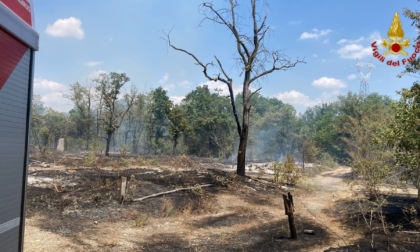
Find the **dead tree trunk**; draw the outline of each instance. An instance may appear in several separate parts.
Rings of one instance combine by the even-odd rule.
[[[251,108],[250,101],[252,94],[250,94],[249,83],[250,73],[246,70],[245,76],[243,92],[243,104],[242,127],[238,126],[238,132],[240,140],[238,151],[237,174],[241,176],[245,176],[246,153],[249,129],[249,125],[250,109]]]
[[[245,172],[246,156],[247,136],[248,138],[247,133],[241,133],[244,134],[240,136],[240,140],[238,152],[237,165],[237,175],[244,176],[245,176]]]
[[[175,50],[185,53],[194,59],[195,63],[201,67],[204,75],[208,80],[216,82],[222,82],[228,86],[233,114],[235,119],[240,140],[238,152],[237,174],[245,177],[245,169],[246,151],[248,136],[250,103],[252,95],[259,91],[261,88],[251,92],[249,88],[253,82],[274,72],[275,71],[286,70],[295,66],[303,61],[297,60],[293,62],[279,50],[268,50],[265,45],[265,36],[270,29],[266,22],[267,16],[262,17],[257,10],[258,5],[256,0],[251,0],[249,25],[245,25],[239,22],[245,20],[237,14],[238,6],[238,1],[229,0],[229,7],[220,9],[214,6],[212,2],[202,4],[206,19],[223,26],[233,35],[235,42],[239,68],[243,71],[244,77],[242,84],[243,90],[243,103],[242,126],[236,110],[235,99],[233,89],[233,80],[225,69],[222,63],[217,56],[213,56],[217,64],[209,63],[203,63],[196,55],[189,51],[181,48],[176,47],[172,44],[168,32],[166,35],[169,46]],[[219,72],[212,76],[208,70],[209,67],[217,67]],[[242,26],[253,27],[252,31],[248,32],[242,29]]]
[[[105,155],[108,156],[109,156],[110,146],[112,138],[113,132],[109,131],[107,133],[106,142],[106,146]]]
[[[289,216],[288,217],[288,220],[291,237],[291,239],[297,239],[297,235],[296,228],[294,222],[294,207],[293,198],[290,192],[289,191],[287,195],[283,194],[283,198],[285,211],[285,215]]]

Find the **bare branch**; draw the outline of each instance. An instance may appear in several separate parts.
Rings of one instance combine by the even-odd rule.
[[[205,7],[209,9],[216,17],[214,18],[207,16],[206,17],[206,18],[219,24],[225,25],[232,33],[235,37],[237,46],[237,50],[243,62],[245,65],[250,56],[248,49],[245,44],[241,38],[241,36],[237,30],[236,25],[235,14],[235,10],[236,4],[234,0],[230,0],[230,9],[232,22],[227,21],[221,14],[220,11],[216,10],[211,3],[203,3],[203,7]]]
[[[136,97],[137,93],[137,89],[133,86],[132,85],[130,92],[130,94],[126,94],[124,98],[125,101],[127,105],[127,107],[123,114],[122,113],[121,119],[118,125],[118,129],[120,127],[122,123],[125,116],[131,108],[134,103],[134,101]]]
[[[242,128],[240,123],[239,118],[238,116],[236,107],[235,102],[233,90],[232,84],[231,82],[228,86],[230,97],[231,104],[235,120],[237,127],[238,134],[241,135]]]
[[[251,0],[252,15],[253,29],[253,44],[254,48],[251,55],[249,59],[248,65],[245,67],[250,71],[252,68],[253,63],[256,58],[257,54],[258,54],[259,50],[260,41],[258,35],[258,28],[256,12],[256,0]]]
[[[252,6],[252,15],[254,30],[254,48],[254,52],[258,50],[259,41],[258,36],[258,27],[256,13],[256,4],[255,0],[251,0]]]
[[[233,83],[232,78],[229,77],[225,71],[220,60],[215,56],[215,58],[218,64],[220,69],[225,77],[228,81],[228,82],[221,80],[222,81],[227,84],[229,91],[230,102],[231,102],[233,112],[236,124],[237,124],[237,128],[239,135],[241,131],[241,127],[239,119],[237,112],[234,95],[233,90],[233,86],[232,88]],[[220,79],[220,77],[218,78]]]
[[[265,23],[267,18],[267,15],[265,15],[262,22],[261,23],[259,29],[258,27],[258,32],[259,34],[264,27],[265,27]],[[266,28],[265,30],[267,30]]]
[[[295,66],[300,63],[306,63],[305,61],[297,59],[294,63],[290,62],[290,60],[280,56],[278,51],[274,51],[276,52],[272,52],[273,64],[271,68],[260,73],[254,76],[250,79],[249,84],[250,84],[256,80],[275,71],[283,70],[284,71]],[[281,63],[280,66],[276,64]]]
[[[210,65],[212,65],[212,63],[203,64],[194,54],[184,49],[176,47],[171,43],[169,33],[166,33],[166,39],[168,43],[169,46],[175,50],[178,51],[182,52],[188,55],[194,59],[197,65],[201,66],[203,70],[202,71],[205,77],[209,80],[213,81],[217,81],[219,79],[209,76],[209,75],[207,71],[208,70],[207,66]]]
[[[222,79],[219,77],[217,78],[221,81],[229,85],[230,84],[232,83],[232,78],[229,77],[225,71],[220,60],[216,57],[218,56],[214,56],[218,64],[220,69],[225,77],[227,81],[227,82]]]
[[[256,90],[257,91],[252,92],[249,98],[250,99],[251,99],[253,95],[260,91],[262,88],[263,87],[261,87]]]
[[[172,44],[171,43],[169,33],[166,33],[166,39],[170,47],[177,51],[183,52],[191,57],[195,60],[196,64],[202,67],[204,76],[209,80],[212,81],[220,81],[224,83],[228,86],[230,97],[231,104],[236,124],[237,124],[238,133],[240,134],[241,130],[241,127],[235,103],[235,101],[232,84],[232,80],[224,69],[221,62],[217,57],[218,56],[214,56],[221,71],[225,78],[220,77],[220,74],[217,75],[217,77],[212,77],[208,74],[207,70],[209,65],[214,65],[211,63],[203,64],[194,54],[184,49],[180,48],[177,47]]]
[[[208,80],[224,82],[228,86],[231,104],[238,132],[240,138],[239,142],[238,157],[237,174],[241,175],[245,175],[245,166],[246,142],[248,137],[251,105],[250,100],[261,88],[253,92],[250,91],[249,87],[251,83],[275,71],[284,70],[294,67],[299,63],[305,63],[298,59],[293,62],[279,51],[272,51],[267,49],[264,44],[265,37],[270,28],[266,23],[267,15],[260,17],[257,11],[257,4],[258,0],[249,0],[251,7],[251,30],[242,31],[241,27],[241,23],[237,22],[238,14],[238,0],[229,0],[229,6],[221,9],[216,9],[211,2],[203,3],[200,8],[204,11],[204,18],[228,28],[229,32],[234,36],[237,51],[236,62],[241,69],[240,75],[243,79],[242,86],[243,90],[242,117],[238,116],[235,103],[235,99],[233,91],[233,80],[226,71],[218,57],[214,56],[216,62],[205,64],[198,59],[194,54],[184,49],[173,46],[167,33],[167,37],[168,45],[173,49],[184,53],[192,57],[197,65],[201,66],[204,75]],[[209,65],[219,67],[219,74],[210,76],[208,70]]]
[[[262,24],[261,25],[261,26],[258,31],[260,37],[259,38],[259,43],[261,43],[265,37],[266,33],[270,30],[270,27],[269,26],[265,27],[265,20],[267,16],[265,16]]]

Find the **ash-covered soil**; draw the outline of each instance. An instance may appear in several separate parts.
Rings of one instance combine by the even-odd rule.
[[[297,187],[291,188],[295,203],[295,219],[299,240],[290,240],[287,217],[284,212],[281,186],[272,182],[272,174],[266,174],[261,171],[249,172],[250,177],[240,177],[229,171],[232,165],[213,162],[200,162],[183,157],[176,159],[165,157],[138,166],[132,161],[125,168],[116,158],[105,163],[100,163],[100,167],[85,167],[67,160],[48,165],[39,163],[31,166],[29,172],[27,202],[27,214],[24,251],[304,251],[371,251],[371,239],[357,213],[348,210],[354,199],[346,181],[349,176],[350,168],[342,167],[307,178]],[[374,246],[392,251],[414,251],[420,246],[416,214],[406,215],[405,219],[391,218],[392,214],[396,215],[398,211],[394,209],[390,213],[389,221],[395,227],[387,237],[375,229]],[[412,195],[390,197],[389,208],[419,210],[411,200]],[[137,202],[136,199],[153,194],[189,187],[193,189],[174,192]],[[128,181],[127,192],[123,200],[120,193],[122,177],[126,177]],[[304,229],[315,230],[315,235],[303,234]],[[114,166],[113,161],[120,163]]]

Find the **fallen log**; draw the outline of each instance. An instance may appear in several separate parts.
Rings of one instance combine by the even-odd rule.
[[[398,232],[412,234],[419,234],[420,232],[414,231],[407,231],[404,230],[400,231],[396,231]]]
[[[146,199],[157,197],[163,195],[169,194],[177,192],[182,191],[192,190],[196,188],[210,187],[214,185],[212,184],[204,184],[202,185],[198,185],[184,188],[180,188],[168,191],[158,193],[150,195],[135,199],[132,200],[132,202],[137,202],[142,201]]]

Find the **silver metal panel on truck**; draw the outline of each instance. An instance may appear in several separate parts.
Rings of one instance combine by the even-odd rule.
[[[30,58],[31,52],[28,48],[23,56],[0,91],[0,251],[18,251],[20,236],[20,229],[23,204],[22,199],[26,174],[26,154],[28,103],[29,90],[28,86],[30,79]]]
[[[0,0],[0,251],[14,252],[23,250],[24,221],[25,213],[25,196],[27,176],[27,168],[31,99],[33,82],[33,59],[34,51],[38,49],[38,35],[33,28],[32,1],[28,0]]]

